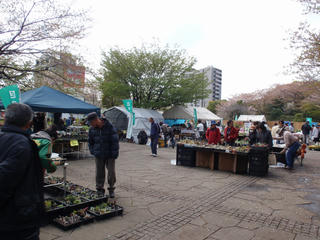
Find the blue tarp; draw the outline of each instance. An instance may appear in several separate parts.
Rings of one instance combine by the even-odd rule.
[[[171,127],[171,126],[176,125],[184,124],[186,120],[182,119],[173,119],[175,120],[170,119],[166,119],[164,120],[165,124],[166,124]]]
[[[34,89],[21,94],[21,102],[30,106],[34,111],[41,112],[71,113],[86,114],[91,112],[95,112],[100,113],[100,108],[97,107],[91,104],[89,104],[76,98],[46,86],[45,86],[35,89]]]

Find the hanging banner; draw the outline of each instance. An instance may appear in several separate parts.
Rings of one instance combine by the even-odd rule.
[[[194,124],[195,128],[196,128],[198,120],[197,115],[197,111],[195,107],[194,109]]]
[[[13,85],[0,89],[0,97],[5,108],[12,103],[19,103],[20,101],[20,93],[19,89],[17,85]]]
[[[306,121],[308,121],[310,126],[313,126],[311,125],[312,123],[312,118],[306,118]]]
[[[132,135],[133,126],[135,123],[135,113],[133,111],[133,101],[130,99],[125,99],[127,100],[123,100],[123,103],[126,109],[130,114],[128,122],[128,126],[126,138],[129,139],[131,139]]]
[[[133,113],[133,103],[131,99],[126,99],[128,100],[123,100],[124,107],[125,107],[127,111],[131,113],[132,111]]]

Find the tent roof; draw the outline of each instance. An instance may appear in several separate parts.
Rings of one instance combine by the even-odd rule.
[[[101,109],[91,104],[89,104],[76,98],[46,86],[42,86],[42,87],[28,91],[22,94],[21,98],[23,103],[29,105],[34,111],[45,112],[73,113],[86,114],[92,112],[97,112]]]
[[[240,117],[236,120],[241,121],[260,121],[258,122],[266,121],[266,119],[264,115],[240,115]]]
[[[133,112],[135,113],[135,118],[149,118],[151,117],[155,119],[162,120],[163,120],[163,116],[157,111],[148,109],[138,108],[133,108]],[[113,109],[117,109],[127,115],[128,118],[130,116],[129,112],[124,108],[126,107],[113,107],[108,109],[104,112],[104,113]]]
[[[193,119],[194,117],[194,108],[196,108],[197,112],[197,118],[201,120],[219,120],[223,119],[221,118],[210,111],[208,109],[200,107],[194,107],[188,106],[190,107],[179,106],[175,106],[170,109],[166,111],[163,113],[163,117],[166,119]]]

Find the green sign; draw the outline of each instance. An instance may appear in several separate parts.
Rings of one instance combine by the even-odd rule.
[[[128,112],[132,113],[133,109],[133,104],[132,100],[128,99],[129,100],[123,100],[123,103],[125,107]]]
[[[125,100],[123,100],[123,103],[126,109],[130,114],[128,123],[127,134],[126,138],[130,139],[132,135],[133,126],[135,123],[135,113],[133,111],[133,101],[129,99]]]
[[[195,126],[194,124],[195,128],[196,128],[198,120],[197,117],[197,111],[195,107],[194,109],[194,120]]]
[[[2,102],[5,108],[12,103],[19,103],[20,101],[20,93],[19,89],[17,85],[13,85],[11,86],[10,86],[0,89],[0,96],[2,100]]]
[[[306,121],[308,121],[310,126],[312,125],[312,118],[306,118]]]

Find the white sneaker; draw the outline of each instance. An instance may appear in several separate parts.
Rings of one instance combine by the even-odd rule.
[[[152,154],[153,157],[157,157],[157,154]]]

